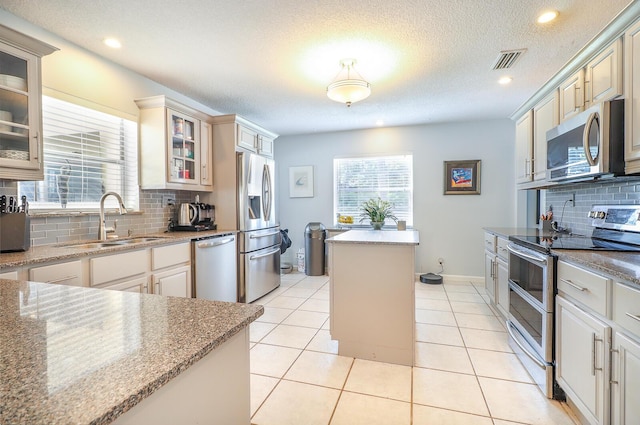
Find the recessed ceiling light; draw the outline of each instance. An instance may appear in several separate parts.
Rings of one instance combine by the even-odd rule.
[[[115,38],[110,38],[112,37],[108,38],[105,38],[103,41],[105,45],[112,48],[117,49],[121,48],[121,44],[119,40]]]
[[[378,120],[376,120],[376,126],[382,126],[384,125],[384,121],[380,119]]]
[[[504,85],[509,84],[513,79],[512,77],[506,76],[502,76],[498,81],[499,84]]]
[[[550,10],[552,11],[547,11],[543,13],[537,18],[537,22],[541,24],[544,24],[549,22],[553,20],[558,16],[558,12],[554,10]]]

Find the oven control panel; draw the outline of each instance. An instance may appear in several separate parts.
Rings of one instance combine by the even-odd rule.
[[[592,226],[598,228],[618,230],[640,232],[640,205],[594,205],[587,215],[592,221]]]

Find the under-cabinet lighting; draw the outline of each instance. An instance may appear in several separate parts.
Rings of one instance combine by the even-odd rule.
[[[106,45],[111,48],[118,49],[122,47],[121,43],[118,39],[114,38],[105,38],[103,41],[105,45]]]

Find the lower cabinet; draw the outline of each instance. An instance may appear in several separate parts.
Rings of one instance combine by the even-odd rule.
[[[191,297],[191,288],[192,284],[191,279],[191,266],[188,265],[153,274],[152,276],[153,288],[153,293],[166,296]]]
[[[50,283],[62,284],[76,286],[84,286],[83,268],[81,259],[72,261],[30,268],[28,274],[28,279],[32,281]]]
[[[508,262],[498,256],[496,263],[496,306],[505,319],[508,315],[509,307],[509,288],[508,281],[509,275],[508,266]]]
[[[614,335],[614,343],[612,353],[612,396],[611,411],[612,424],[617,425],[628,425],[637,424],[640,418],[640,344],[634,341],[621,333],[617,332]]]
[[[509,309],[509,285],[508,281],[509,277],[508,264],[509,259],[507,246],[509,241],[504,237],[485,232],[485,288],[492,304],[495,305],[499,313],[505,318],[507,318]]]
[[[490,298],[491,302],[495,304],[496,296],[495,297],[496,289],[496,282],[495,278],[496,272],[496,256],[494,253],[485,250],[485,289],[487,293]]]
[[[609,424],[609,359],[611,335],[611,327],[594,316],[581,309],[574,304],[558,295],[556,305],[556,359],[557,363],[556,378],[561,386],[589,424]]]
[[[148,280],[147,276],[143,276],[137,278],[117,283],[113,283],[100,286],[101,289],[105,289],[123,291],[127,292],[142,293],[149,293]]]

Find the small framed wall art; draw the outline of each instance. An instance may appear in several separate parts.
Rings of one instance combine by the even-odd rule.
[[[314,195],[313,166],[297,166],[289,168],[290,198],[300,197],[313,197]]]
[[[459,161],[444,161],[444,195],[480,195],[481,160],[461,160]]]

